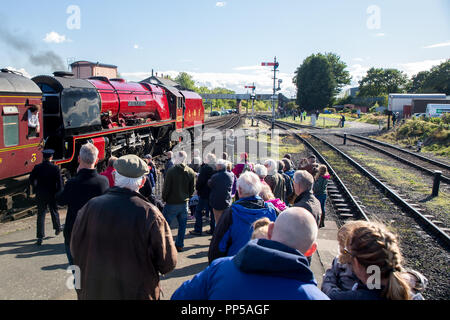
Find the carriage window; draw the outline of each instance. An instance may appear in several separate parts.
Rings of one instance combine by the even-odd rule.
[[[3,117],[4,142],[5,147],[14,146],[19,144],[19,119],[18,115],[9,115]]]

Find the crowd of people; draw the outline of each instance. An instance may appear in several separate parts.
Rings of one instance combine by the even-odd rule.
[[[35,167],[29,181],[35,189],[39,202],[37,244],[41,246],[44,236],[45,209],[49,205],[56,234],[61,232],[56,204],[68,206],[64,232],[64,241],[69,264],[79,266],[81,273],[80,286],[77,290],[78,299],[160,299],[160,275],[171,272],[176,266],[177,253],[183,251],[189,211],[195,220],[194,227],[189,233],[194,236],[212,235],[208,251],[209,267],[182,284],[174,293],[171,299],[267,299],[340,300],[383,299],[403,300],[410,299],[423,299],[421,293],[427,285],[427,279],[417,271],[404,269],[396,236],[381,224],[360,221],[348,222],[338,232],[340,253],[324,276],[322,288],[319,289],[310,267],[311,259],[317,248],[318,229],[325,226],[326,190],[330,177],[325,166],[318,163],[313,155],[295,164],[287,153],[282,160],[268,159],[261,163],[250,163],[248,154],[242,152],[239,164],[233,165],[228,159],[228,154],[224,153],[218,158],[210,152],[202,160],[199,151],[195,149],[191,164],[185,151],[169,152],[162,173],[164,177],[161,200],[155,196],[157,169],[150,155],[141,158],[135,155],[126,155],[119,158],[111,157],[106,170],[99,174],[96,169],[98,161],[98,149],[88,142],[80,148],[78,173],[63,186],[58,166],[51,164],[53,150],[46,150],[44,163]],[[375,265],[380,271],[379,283],[371,284],[367,269]],[[178,223],[178,232],[175,242],[169,225],[176,219]],[[204,223],[209,223],[209,230],[203,231]]]

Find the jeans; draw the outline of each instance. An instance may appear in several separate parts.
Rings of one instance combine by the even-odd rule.
[[[322,194],[315,197],[319,200],[319,201],[321,205],[322,213],[320,220],[319,227],[324,227],[325,213],[325,205],[327,197],[327,195],[326,194]]]
[[[214,214],[210,211],[212,211],[212,209],[209,205],[209,199],[200,197],[197,206],[195,213],[195,217],[196,219],[194,227],[194,231],[196,232],[200,232],[201,234],[203,225],[202,211],[205,210],[207,214],[211,217],[210,222],[211,233],[212,232],[214,232],[215,225]]]
[[[177,205],[166,204],[163,210],[163,214],[169,225],[174,218],[177,218],[178,224],[178,232],[175,244],[177,248],[178,247],[183,248],[184,246],[184,240],[187,222],[188,206],[188,202]]]

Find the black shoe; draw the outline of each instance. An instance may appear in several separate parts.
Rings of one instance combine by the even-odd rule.
[[[176,247],[177,252],[182,252],[183,251],[183,247]]]
[[[208,234],[211,235],[214,233],[211,229],[205,232]]]
[[[198,232],[194,230],[190,230],[192,231],[188,232],[192,235],[197,236],[202,236],[202,232]]]
[[[36,243],[37,246],[41,246],[43,241],[42,239],[38,239]]]
[[[61,228],[56,230],[55,231],[55,236],[57,236],[61,233],[62,229]]]

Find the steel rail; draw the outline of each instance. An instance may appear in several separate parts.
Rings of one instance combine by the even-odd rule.
[[[387,155],[399,161],[422,171],[429,175],[434,176],[434,171],[430,169],[426,168],[408,160],[401,157],[390,152],[386,150],[365,142],[347,136],[347,139],[363,145],[368,147],[372,149]],[[446,176],[442,175],[440,180],[446,183],[450,183],[450,178]],[[339,134],[335,134],[337,137],[344,138],[344,136]]]
[[[364,168],[357,162],[339,149],[326,141],[312,134],[310,135],[334,150],[347,160],[354,166],[358,169],[385,192],[400,206],[406,211],[419,219],[424,225],[426,227],[436,235],[439,239],[443,240],[449,250],[450,245],[450,236],[446,233],[434,223],[414,208],[408,203],[387,186],[378,179],[372,174]]]
[[[403,149],[387,143],[373,139],[358,135],[354,134],[349,134],[352,136],[375,143],[381,145],[398,150],[399,151],[404,152],[410,155],[418,158],[424,161],[428,162],[445,169],[450,170],[450,165],[434,160],[412,152],[408,150]]]

